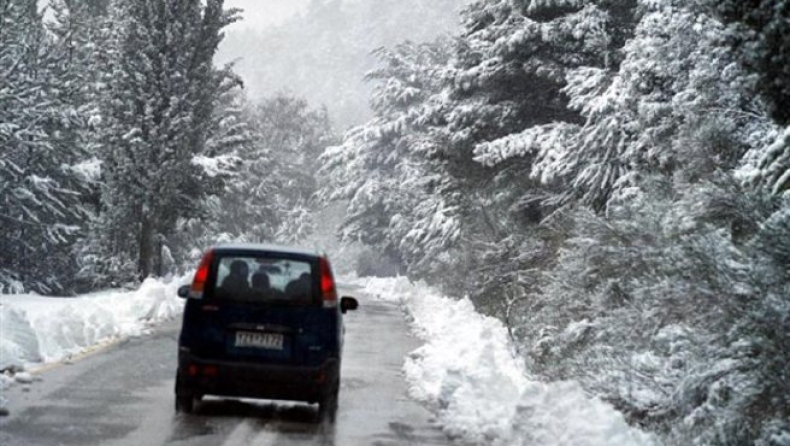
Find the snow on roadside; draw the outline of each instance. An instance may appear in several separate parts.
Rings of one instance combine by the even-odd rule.
[[[73,298],[57,298],[32,295],[0,295],[0,372],[6,370],[7,374],[0,373],[0,412],[7,404],[2,391],[13,383],[10,373],[19,372],[41,364],[61,361],[97,345],[116,339],[140,335],[146,332],[151,325],[170,319],[180,314],[183,308],[183,300],[177,297],[177,287],[189,279],[185,277],[165,282],[153,279],[145,280],[137,291],[109,291],[89,294]]]
[[[438,415],[439,422],[449,435],[477,444],[549,446],[653,445],[657,443],[650,435],[629,426],[619,412],[599,399],[589,398],[576,382],[543,383],[530,379],[521,360],[516,359],[505,328],[500,321],[477,313],[469,299],[457,300],[442,296],[425,285],[410,283],[406,278],[386,279],[358,279],[357,284],[367,292],[380,298],[398,301],[404,309],[414,332],[425,344],[406,357],[404,369],[412,397],[424,403]]]

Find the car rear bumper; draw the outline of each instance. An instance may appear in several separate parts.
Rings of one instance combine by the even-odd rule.
[[[180,352],[176,392],[178,396],[193,395],[207,395],[313,402],[319,402],[324,395],[336,389],[339,383],[340,365],[338,359],[330,359],[320,366],[311,367],[268,365],[244,362],[215,361],[203,359],[186,352]]]

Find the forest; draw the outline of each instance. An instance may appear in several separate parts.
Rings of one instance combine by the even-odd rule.
[[[82,292],[106,286],[125,286],[151,275],[163,275],[194,262],[204,248],[217,240],[280,240],[285,243],[300,236],[311,195],[315,192],[314,165],[323,148],[333,142],[326,109],[308,105],[305,100],[283,94],[252,101],[245,97],[241,79],[228,64],[217,68],[213,61],[226,27],[240,18],[238,11],[223,8],[223,1],[152,1],[62,0],[49,3],[46,20],[34,1],[2,0],[0,38],[0,105],[0,184],[3,226],[0,242],[4,254],[0,262],[0,292],[32,291],[45,294]]]
[[[344,243],[360,246],[357,274],[397,274],[424,281],[455,297],[468,296],[480,312],[502,319],[531,375],[545,381],[573,380],[623,413],[628,421],[658,435],[667,445],[790,445],[790,0],[476,0],[461,8],[445,8],[447,33],[384,44],[369,55],[374,65],[365,78],[369,110],[345,109],[332,98],[293,85],[290,91],[248,97],[232,63],[218,66],[213,61],[227,26],[241,17],[220,0],[53,0],[46,20],[34,0],[0,0],[0,293],[73,294],[111,286],[132,286],[143,278],[189,268],[207,245],[228,240],[301,244],[321,228],[320,212],[329,204],[347,209],[337,234]],[[326,43],[334,33],[314,33],[323,54],[348,47]],[[333,112],[338,110],[352,127],[339,133]],[[310,8],[329,8],[343,1],[314,1]],[[278,67],[265,72],[279,80],[287,70]],[[311,52],[299,53],[310,64]]]

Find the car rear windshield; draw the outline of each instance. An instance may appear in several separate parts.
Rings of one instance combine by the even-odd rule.
[[[216,264],[215,276],[212,298],[231,300],[260,301],[260,302],[273,301],[296,303],[310,303],[314,300],[312,267],[310,262],[302,260],[296,260],[269,255],[226,255],[220,256]]]

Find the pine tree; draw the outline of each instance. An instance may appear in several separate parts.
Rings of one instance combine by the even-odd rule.
[[[542,178],[566,175],[572,191],[578,199],[602,210],[613,192],[639,183],[638,176],[659,173],[669,175],[683,170],[696,159],[725,170],[734,168],[760,130],[764,134],[772,129],[760,119],[761,108],[751,93],[753,89],[748,74],[739,69],[728,49],[726,29],[712,17],[693,4],[686,6],[667,1],[652,3],[644,9],[634,36],[623,49],[624,59],[616,73],[590,67],[582,67],[568,73],[566,92],[571,99],[570,106],[580,111],[587,121],[559,150],[551,150],[541,157],[536,169]],[[719,142],[701,140],[715,137]],[[696,45],[683,45],[692,40]]]
[[[99,249],[105,249],[108,262],[128,266],[134,261],[135,271],[121,271],[121,275],[145,277],[152,273],[157,246],[171,236],[179,218],[197,214],[205,194],[207,178],[201,166],[192,161],[206,151],[207,133],[216,99],[227,72],[213,68],[213,57],[222,38],[221,30],[236,18],[235,11],[223,10],[223,0],[197,1],[134,0],[113,2],[111,9],[112,34],[109,38],[110,52],[104,72],[113,79],[102,105],[103,133],[102,159],[104,171],[102,198],[103,211],[99,229],[104,237]]]
[[[229,242],[284,243],[291,244],[303,242],[313,229],[313,215],[319,206],[314,200],[318,154],[333,141],[330,122],[324,109],[310,109],[306,101],[282,94],[253,103],[244,98],[238,89],[229,89],[221,97],[215,109],[208,155],[199,159],[215,181],[216,188],[212,188],[204,200],[202,213],[197,217],[179,219],[179,235],[170,241],[179,248],[175,252],[182,258],[186,258],[210,245]]]
[[[371,121],[348,132],[342,145],[328,149],[323,158],[328,183],[323,193],[334,200],[349,200],[348,215],[342,229],[343,239],[359,241],[374,247],[393,263],[417,276],[425,275],[450,262],[442,252],[451,247],[459,232],[452,205],[437,191],[451,185],[442,183],[443,162],[430,162],[419,153],[431,152],[435,146],[430,120],[421,120],[421,113],[429,113],[428,99],[441,89],[441,72],[449,54],[449,41],[440,41],[435,44],[420,44],[404,43],[392,50],[381,49],[376,53],[383,65],[368,76],[375,86],[371,102],[375,116]]]
[[[76,79],[65,75],[73,67],[67,57],[73,46],[53,39],[44,26],[35,1],[3,0],[0,4],[0,88],[0,215],[3,229],[0,233],[0,244],[4,253],[0,262],[0,292],[27,289],[43,293],[68,292],[71,288],[75,265],[70,249],[86,215],[80,195],[87,183],[79,167],[86,157],[78,135],[85,122],[80,110],[74,107],[70,101]]]
[[[709,4],[725,22],[732,25],[733,37],[730,41],[743,66],[758,77],[757,87],[772,119],[786,130],[775,136],[775,140],[760,151],[759,160],[754,167],[756,172],[752,179],[758,184],[769,189],[775,194],[786,194],[790,187],[790,133],[786,129],[790,124],[790,114],[786,106],[790,98],[790,33],[790,2],[782,0],[756,0],[748,1],[710,0]]]
[[[315,223],[310,216],[321,206],[315,200],[318,184],[316,176],[320,167],[318,158],[325,148],[335,142],[332,126],[326,108],[311,109],[306,100],[282,94],[278,94],[257,104],[253,113],[253,124],[256,131],[261,137],[259,145],[268,149],[277,171],[273,176],[276,194],[274,194],[279,223],[274,234],[274,239],[281,243],[289,244],[301,242],[312,233]]]
[[[786,106],[790,98],[790,17],[790,2],[783,0],[712,0],[711,2],[725,22],[736,24],[739,32],[737,45],[739,54],[746,65],[759,75],[758,88],[769,105],[771,116],[781,125],[790,125],[790,113]]]

